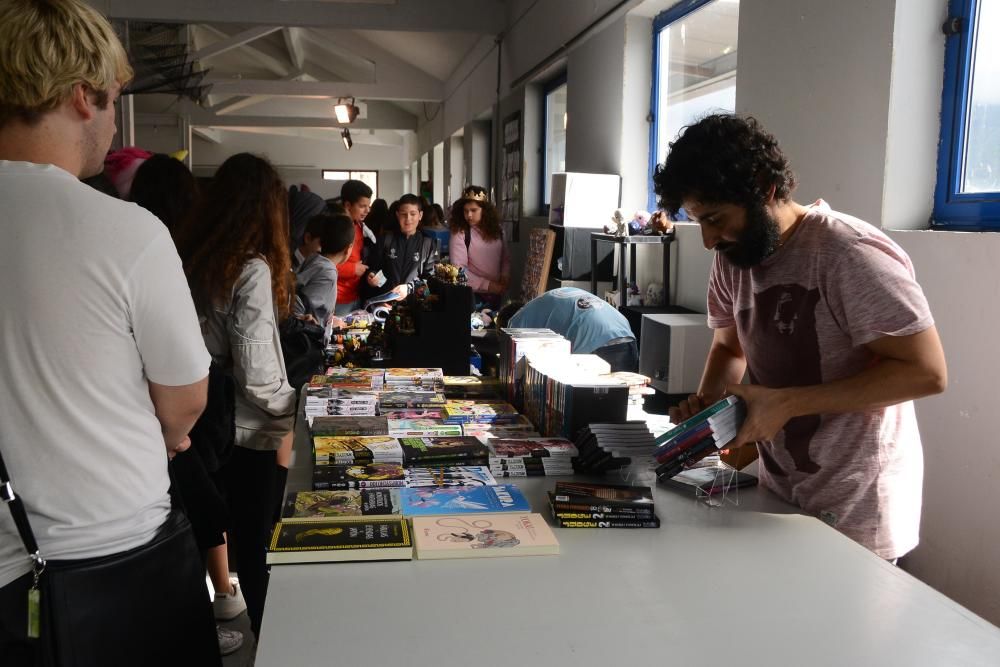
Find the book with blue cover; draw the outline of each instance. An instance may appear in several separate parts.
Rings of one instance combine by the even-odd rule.
[[[470,513],[531,512],[530,504],[519,489],[513,485],[498,485],[496,486],[475,486],[442,488],[436,487],[412,488],[400,489],[399,504],[403,516],[425,516]]]

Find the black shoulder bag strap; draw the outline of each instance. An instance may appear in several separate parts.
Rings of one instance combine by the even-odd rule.
[[[28,608],[27,637],[37,639],[40,635],[40,602],[39,579],[45,567],[46,562],[40,553],[23,504],[20,498],[15,492],[13,487],[1,453],[0,454],[0,498],[8,505],[20,537],[28,555],[32,562],[33,583],[28,594]]]
[[[9,475],[3,460],[2,453],[0,453],[0,499],[7,503],[22,541],[28,553],[33,559],[40,558],[37,544],[21,499],[17,496],[11,483]]]

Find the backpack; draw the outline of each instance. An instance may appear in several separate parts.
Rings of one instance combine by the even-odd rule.
[[[206,407],[189,433],[192,446],[199,454],[208,472],[215,472],[228,461],[235,443],[235,382],[232,376],[221,366],[213,360],[209,366],[207,400]]]
[[[324,328],[289,315],[279,327],[279,336],[289,384],[298,391],[313,375],[322,374],[325,370]],[[312,305],[300,288],[296,293],[302,301],[307,314],[313,312]]]

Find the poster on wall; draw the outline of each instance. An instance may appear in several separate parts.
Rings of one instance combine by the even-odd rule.
[[[510,223],[512,242],[519,242],[519,231],[521,179],[521,153],[520,112],[515,112],[504,119],[502,127],[502,143],[500,173],[500,187],[498,195],[501,221]]]

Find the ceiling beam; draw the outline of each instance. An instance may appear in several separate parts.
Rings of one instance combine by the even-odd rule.
[[[288,76],[290,69],[289,64],[284,61],[276,55],[270,52],[270,48],[263,44],[257,47],[244,42],[232,48],[240,48],[242,53],[248,56],[268,70],[279,76]],[[233,39],[237,35],[230,35],[217,27],[209,25],[197,25],[197,29],[214,35],[221,40],[226,41]],[[212,49],[213,43],[201,49],[204,51]],[[269,32],[273,32],[281,28],[275,28]]]
[[[262,95],[256,95],[244,96],[238,95],[229,98],[219,103],[207,105],[208,110],[213,113],[218,114],[232,113],[236,111],[259,103],[271,98],[270,96]],[[281,80],[289,81],[298,80],[316,80],[301,70],[297,70],[282,78]],[[209,98],[213,97],[209,94]]]
[[[190,125],[201,127],[224,128],[254,127],[265,128],[332,128],[339,129],[347,127],[353,130],[417,130],[416,117],[388,104],[370,104],[368,108],[368,117],[347,125],[338,123],[335,118],[289,116],[218,115],[192,104],[183,105],[182,112],[190,116]],[[162,125],[166,123],[161,114],[137,114],[137,124],[148,125]]]
[[[302,97],[325,98],[352,97],[368,100],[437,101],[443,100],[443,84],[436,80],[431,83],[408,81],[396,83],[307,82],[303,81],[259,80],[245,79],[228,79],[208,76],[203,83],[212,84],[211,95],[263,95],[287,97]]]
[[[305,63],[305,56],[301,41],[301,36],[298,28],[292,27],[284,27],[282,31],[283,38],[291,60],[295,68],[299,70],[303,70]]]
[[[396,0],[390,3],[302,0],[277,1],[271,0],[242,0],[238,3],[198,0],[89,0],[90,4],[110,18],[157,22],[206,23],[240,23],[246,25],[266,25],[423,32],[447,32],[454,31],[498,34],[507,22],[504,0]]]
[[[192,55],[193,59],[201,61],[221,54],[245,45],[250,42],[282,29],[279,27],[256,27],[231,35],[227,35],[215,42],[198,50]],[[221,36],[226,34],[218,31]]]
[[[222,144],[222,136],[220,131],[212,128],[196,127],[192,127],[192,133],[214,144]]]
[[[343,31],[337,31],[329,42],[337,47],[353,54],[374,62],[375,66],[375,82],[381,84],[400,83],[404,82],[420,84],[431,86],[441,86],[443,91],[443,83],[426,72],[418,68],[409,62],[384,49],[353,32]],[[322,48],[324,44],[312,38],[312,43]]]

